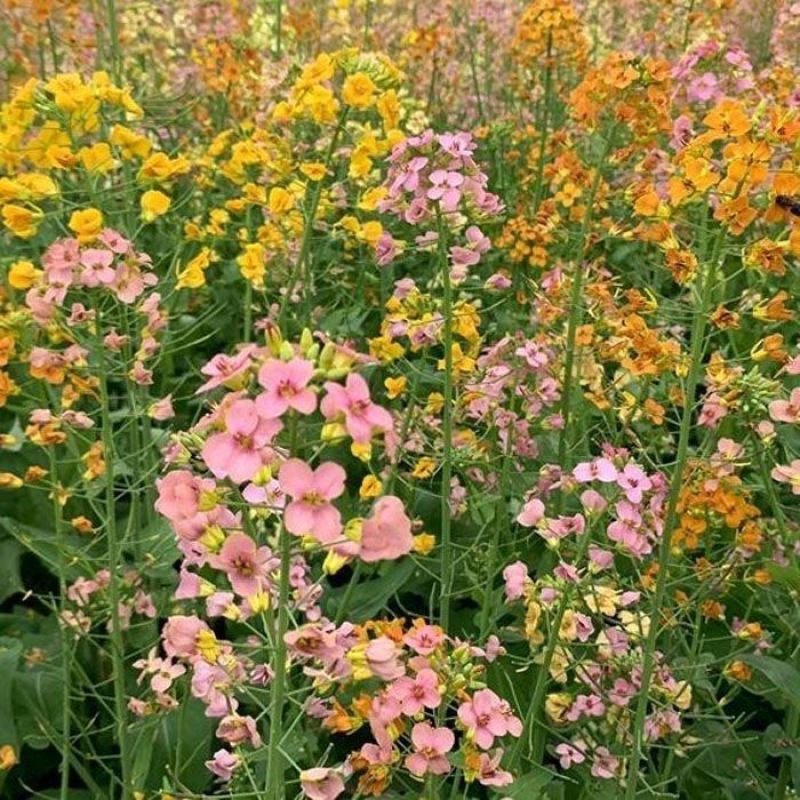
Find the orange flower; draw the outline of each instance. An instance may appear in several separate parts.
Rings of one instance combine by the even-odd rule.
[[[738,138],[746,135],[752,128],[751,118],[744,110],[740,102],[729,99],[723,99],[704,117],[703,122],[708,128],[713,140],[731,137]]]

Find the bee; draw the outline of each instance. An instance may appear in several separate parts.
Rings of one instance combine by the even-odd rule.
[[[775,201],[778,206],[792,214],[792,215],[800,217],[800,196],[777,195]]]

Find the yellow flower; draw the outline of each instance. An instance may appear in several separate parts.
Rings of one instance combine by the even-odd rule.
[[[388,189],[382,186],[379,186],[365,191],[358,203],[358,208],[362,210],[369,211],[375,210],[378,204],[388,193]]]
[[[133,131],[122,125],[113,125],[109,139],[110,143],[119,148],[121,154],[124,159],[130,159],[134,157],[145,158],[149,155],[151,148],[151,143],[146,137]]]
[[[32,262],[24,260],[20,260],[13,263],[10,267],[8,275],[8,282],[11,287],[18,290],[28,290],[33,284],[38,274],[38,272]]]
[[[407,385],[407,380],[404,376],[400,376],[395,378],[390,377],[385,379],[384,383],[389,399],[395,399],[401,396],[405,392]]]
[[[375,98],[376,86],[370,77],[364,73],[358,72],[346,78],[342,91],[342,98],[347,104],[357,108],[369,108],[374,102]]]
[[[182,270],[178,271],[177,289],[187,288],[196,289],[206,284],[205,271],[215,259],[215,255],[210,248],[204,247],[199,254],[189,261]]]
[[[12,490],[21,488],[23,485],[23,480],[12,473],[6,472],[0,472],[0,489],[8,489]]]
[[[426,406],[426,412],[435,415],[440,413],[444,404],[444,398],[442,394],[437,392],[433,392],[428,395]]]
[[[91,172],[105,173],[114,168],[115,162],[110,148],[108,144],[104,142],[100,142],[89,147],[85,147],[78,151],[78,155],[86,169]]]
[[[106,470],[106,464],[104,456],[104,451],[102,442],[96,442],[80,457],[86,467],[82,477],[86,481],[93,481],[104,475]]]
[[[69,222],[69,227],[77,236],[80,242],[85,243],[93,241],[103,228],[103,215],[99,210],[92,208],[72,212]]]
[[[236,259],[242,276],[257,288],[263,288],[266,268],[266,252],[264,247],[259,242],[245,245],[244,252]]]
[[[436,539],[434,535],[427,533],[421,533],[413,537],[413,543],[412,548],[415,553],[424,556],[428,555],[434,548],[436,544]]]
[[[58,193],[58,188],[53,179],[46,175],[39,173],[25,173],[17,176],[16,182],[22,189],[22,197],[25,199],[41,199],[56,196]]]
[[[310,163],[305,163],[300,166],[300,171],[308,178],[313,181],[317,182],[321,180],[325,177],[327,171],[324,164],[317,162],[308,162]]]
[[[396,129],[399,124],[401,112],[401,108],[397,96],[396,91],[393,89],[384,93],[378,100],[376,106],[384,124],[384,128],[387,132]]]
[[[36,234],[38,226],[43,218],[41,210],[35,207],[26,207],[13,204],[8,204],[2,207],[2,216],[4,225],[16,235],[22,238],[30,238]]]
[[[79,516],[71,519],[70,522],[75,531],[82,535],[91,535],[94,531],[94,527],[91,521],[84,516]]]
[[[142,219],[146,222],[151,222],[168,211],[171,204],[171,200],[169,196],[157,190],[148,190],[140,197],[141,215]]]
[[[15,749],[10,745],[3,745],[0,749],[0,771],[8,771],[18,763],[19,763]]]
[[[378,478],[372,475],[366,475],[363,480],[359,492],[360,498],[365,499],[379,497],[382,491],[382,483]]]
[[[418,460],[413,469],[411,475],[415,479],[426,479],[432,476],[436,468],[436,462],[433,458],[427,457],[423,457]]]
[[[281,187],[274,187],[270,190],[268,205],[270,212],[274,215],[278,216],[292,209],[294,205],[294,197],[285,189]]]
[[[159,180],[166,181],[189,171],[190,167],[189,161],[185,158],[181,156],[171,159],[164,153],[160,152],[152,155],[144,162],[139,173],[139,180]]]

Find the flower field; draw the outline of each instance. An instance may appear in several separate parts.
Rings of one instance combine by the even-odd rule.
[[[334,800],[338,798],[532,800],[785,800],[800,791],[800,1],[771,0],[1,0],[0,13],[0,798],[58,800]]]

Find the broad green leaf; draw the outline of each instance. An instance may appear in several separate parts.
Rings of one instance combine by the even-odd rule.
[[[352,592],[346,617],[354,621],[362,620],[373,616],[385,606],[390,598],[408,582],[416,566],[412,559],[407,558],[398,564],[393,564],[386,574],[359,584]],[[333,604],[336,609],[344,598],[347,587],[342,587],[332,593],[334,600]]]
[[[546,796],[544,790],[547,785],[556,777],[554,773],[540,766],[531,766],[528,771],[518,777],[511,785],[493,790],[504,797],[516,800],[538,800]]]
[[[0,603],[23,589],[20,571],[20,559],[23,549],[18,541],[11,539],[0,540]]]
[[[740,657],[739,660],[751,667],[762,675],[793,705],[800,709],[800,671],[788,663],[769,656],[748,654]]]

